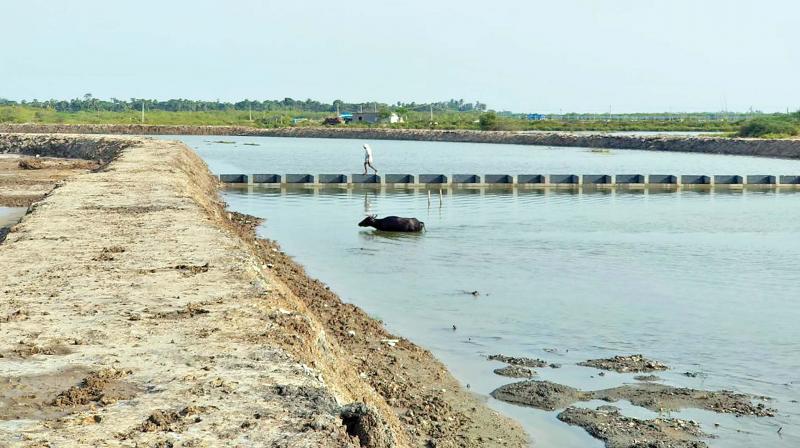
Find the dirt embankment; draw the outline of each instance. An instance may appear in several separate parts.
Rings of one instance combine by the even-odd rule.
[[[328,138],[344,138],[348,139],[434,141],[509,144],[561,147],[576,147],[686,152],[757,156],[783,158],[800,158],[800,139],[777,140],[710,137],[649,136],[565,133],[561,132],[537,132],[533,133],[496,131],[406,129],[330,127],[308,127],[265,129],[237,126],[162,126],[140,125],[55,125],[33,124],[2,124],[0,132],[109,134],[150,135],[217,135]]]
[[[428,352],[392,335],[354,306],[344,304],[319,282],[310,279],[271,243],[255,239],[252,232],[256,222],[225,211],[217,198],[218,185],[196,154],[178,142],[127,139],[128,144],[110,149],[93,142],[114,161],[100,170],[75,175],[33,205],[0,246],[0,332],[0,445],[43,446],[242,446],[310,447],[523,446],[526,438],[518,426],[490,410],[463,389]],[[43,143],[65,137],[39,136]]]

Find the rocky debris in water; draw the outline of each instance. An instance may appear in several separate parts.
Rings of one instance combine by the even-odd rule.
[[[651,375],[638,375],[634,377],[635,380],[645,382],[653,382],[662,381],[662,378],[659,377],[655,375],[649,374]]]
[[[545,410],[554,410],[566,407],[577,401],[588,399],[585,393],[581,392],[575,388],[546,381],[523,381],[502,386],[492,392],[491,395],[495,398],[507,402],[526,405]]]
[[[703,409],[719,413],[764,417],[774,416],[775,410],[767,407],[762,403],[753,404],[750,396],[729,391],[707,391],[684,388],[677,388],[665,385],[648,383],[627,385],[596,391],[580,391],[571,387],[544,381],[529,380],[502,386],[490,394],[499,400],[526,405],[546,410],[552,410],[566,407],[578,401],[599,400],[610,402],[626,400],[632,404],[657,412],[676,410],[687,408]]]
[[[396,446],[394,435],[378,412],[373,408],[361,402],[356,402],[345,406],[341,409],[340,414],[343,423],[347,429],[347,433],[359,439],[360,446],[366,448],[391,448]]]
[[[706,375],[702,372],[695,372],[687,371],[683,373],[683,375],[690,378],[705,377]]]
[[[491,355],[487,358],[490,360],[504,362],[511,365],[534,368],[541,368],[546,367],[548,363],[540,359],[529,358],[525,357],[513,357],[500,354]]]
[[[508,366],[496,369],[495,368],[493,372],[498,375],[503,376],[514,378],[530,378],[534,376],[535,372],[530,369],[520,366],[508,365]]]
[[[707,444],[698,439],[709,436],[702,432],[699,425],[692,420],[658,418],[649,420],[643,420],[624,416],[614,406],[602,406],[594,410],[574,407],[570,407],[558,414],[557,418],[566,423],[584,428],[592,436],[603,441],[608,448],[706,448]]]
[[[86,405],[92,403],[98,403],[102,405],[110,404],[122,399],[128,399],[132,397],[131,388],[127,387],[120,387],[120,379],[131,372],[126,372],[114,369],[104,369],[99,371],[93,372],[83,379],[80,384],[58,394],[51,404],[58,407],[68,407]]]
[[[610,370],[622,373],[631,372],[649,372],[667,370],[668,366],[657,361],[647,359],[641,354],[626,356],[614,356],[613,358],[588,360],[577,364],[581,366],[592,367],[604,370]]]
[[[628,385],[592,392],[591,396],[595,399],[610,401],[626,400],[637,406],[643,407],[658,412],[688,408],[703,409],[719,413],[733,414],[739,416],[771,417],[775,415],[775,410],[767,407],[762,403],[753,404],[750,396],[729,391],[708,391],[685,388],[680,388],[659,384],[646,383]]]

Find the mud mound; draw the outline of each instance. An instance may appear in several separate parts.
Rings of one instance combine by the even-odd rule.
[[[196,423],[202,421],[199,417],[192,419],[188,419],[193,415],[203,413],[209,408],[192,406],[188,406],[179,411],[169,410],[156,410],[142,423],[138,429],[141,432],[180,432],[185,428],[186,424],[192,422]]]
[[[597,359],[589,360],[577,364],[581,366],[592,367],[604,370],[609,370],[622,373],[631,372],[635,373],[642,372],[649,372],[667,370],[668,366],[657,361],[647,359],[641,354],[626,356],[615,356],[611,358],[603,359]]]
[[[706,448],[707,444],[697,439],[708,436],[702,432],[698,424],[692,421],[677,419],[660,419],[642,420],[623,416],[618,409],[611,406],[602,406],[595,410],[571,407],[558,414],[557,418],[566,423],[584,428],[590,435],[605,442],[606,447],[611,448]]]
[[[111,404],[119,400],[129,399],[133,397],[133,388],[121,382],[120,379],[130,373],[114,369],[104,369],[99,371],[93,372],[83,379],[79,385],[71,387],[65,391],[58,394],[52,402],[52,406],[63,407],[72,407],[96,403],[103,405]]]
[[[495,368],[493,372],[498,375],[503,376],[514,378],[530,378],[534,376],[535,372],[527,368],[513,365],[510,365],[505,367],[496,369]]]
[[[635,384],[597,391],[592,393],[593,398],[608,401],[626,400],[637,406],[643,407],[658,412],[688,408],[702,409],[720,413],[761,417],[774,417],[775,410],[767,407],[762,403],[753,404],[750,396],[729,391],[708,391],[685,388],[675,388],[670,386],[658,384]]]
[[[587,395],[574,388],[546,381],[525,381],[502,386],[491,393],[494,398],[507,402],[521,404],[550,411],[566,407],[577,401],[588,399]]]
[[[540,359],[529,358],[525,357],[513,357],[500,354],[490,355],[487,359],[497,361],[504,362],[511,365],[518,366],[536,368],[540,368],[548,366],[548,363]]]
[[[503,386],[492,392],[492,396],[503,401],[521,404],[547,410],[554,410],[571,405],[577,401],[600,400],[611,402],[626,400],[637,406],[658,412],[689,408],[702,409],[720,413],[761,417],[773,417],[776,411],[767,407],[762,403],[752,404],[750,396],[729,391],[708,391],[685,388],[677,388],[660,384],[635,384],[595,391],[580,391],[571,387],[544,381],[524,381]],[[764,396],[755,398],[766,399]]]
[[[44,164],[41,160],[37,159],[24,159],[20,160],[18,164],[19,168],[26,170],[38,170],[44,168]]]

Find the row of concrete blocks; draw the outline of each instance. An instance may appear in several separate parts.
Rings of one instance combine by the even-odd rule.
[[[357,174],[348,175],[342,174],[288,174],[284,175],[274,174],[222,174],[218,176],[222,182],[232,184],[375,184],[438,185],[594,185],[601,186],[626,185],[800,185],[800,175],[750,175],[746,176],[734,175],[647,175],[633,174],[611,175],[585,175],[561,174],[545,175],[531,174],[509,175],[505,174],[489,175],[461,174],[448,175],[440,174],[422,174],[418,175],[406,174],[367,175]]]

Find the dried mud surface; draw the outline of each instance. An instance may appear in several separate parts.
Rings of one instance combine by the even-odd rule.
[[[225,211],[217,196],[218,185],[200,158],[181,143],[148,140],[80,137],[90,148],[70,147],[111,156],[105,143],[122,150],[115,160],[98,171],[75,174],[36,202],[0,245],[0,403],[0,446],[270,446],[277,447],[440,446],[523,446],[527,441],[521,429],[465,391],[429,353],[402,339],[392,345],[385,341],[397,339],[356,307],[344,304],[319,282],[310,279],[272,243],[255,240],[252,233],[256,222]],[[15,141],[31,140],[61,150],[63,137],[14,137]]]
[[[11,154],[0,154],[0,206],[11,207],[26,207],[43,198],[57,183],[74,175],[88,172],[99,167],[99,162],[84,160],[49,158],[36,158]]]

